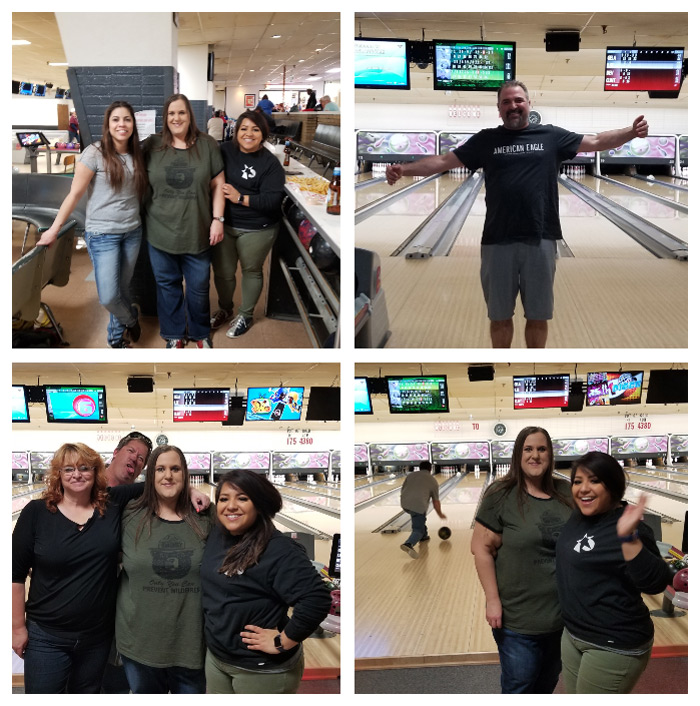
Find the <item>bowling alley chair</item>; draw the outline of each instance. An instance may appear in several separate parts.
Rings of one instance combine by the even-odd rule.
[[[64,163],[64,173],[67,173],[68,165],[72,165],[71,173],[75,171],[75,163],[76,159],[74,154],[65,156],[63,161]]]

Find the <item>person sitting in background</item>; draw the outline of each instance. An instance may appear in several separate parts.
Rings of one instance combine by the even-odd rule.
[[[561,609],[565,627],[562,639],[563,678],[566,694],[614,694],[630,693],[646,667],[650,657],[654,639],[654,625],[641,593],[660,594],[672,580],[670,569],[660,555],[651,528],[642,521],[645,504],[644,495],[635,506],[623,501],[627,481],[624,471],[613,457],[601,452],[589,452],[573,463],[571,471],[572,495],[577,508],[561,531],[556,546],[556,572]]]
[[[127,505],[123,512],[122,527],[123,568],[120,576],[116,618],[116,642],[132,693],[205,693],[203,626],[199,569],[206,539],[212,526],[208,514],[195,514],[189,502],[190,480],[185,455],[178,447],[165,445],[157,448],[149,459],[143,496]]]
[[[321,110],[328,112],[338,112],[339,108],[337,104],[331,100],[328,95],[323,95],[320,100]]]

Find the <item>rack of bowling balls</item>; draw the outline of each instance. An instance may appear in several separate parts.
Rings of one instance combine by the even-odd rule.
[[[673,577],[672,584],[664,593],[663,603],[662,607],[665,613],[673,614],[675,607],[682,609],[688,609],[688,555],[683,553],[673,547],[669,550],[669,554],[672,558],[669,564]]]

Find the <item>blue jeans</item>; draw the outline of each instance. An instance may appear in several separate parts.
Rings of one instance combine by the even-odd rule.
[[[205,675],[204,669],[191,669],[180,667],[157,668],[148,666],[127,658],[122,655],[121,658],[132,693],[137,694],[204,694],[206,690]]]
[[[406,542],[412,546],[416,544],[429,534],[428,533],[426,522],[426,513],[419,513],[411,511],[407,511],[411,518],[411,533]]]
[[[126,328],[136,323],[136,311],[131,301],[130,287],[141,244],[142,232],[140,228],[124,233],[98,233],[89,231],[85,231],[85,239],[89,255],[93,264],[99,300],[101,304],[110,314],[108,329],[108,340],[111,345],[120,341]]]
[[[501,685],[503,694],[521,693],[538,694],[551,694],[556,687],[561,669],[561,630],[550,633],[535,635],[527,635],[514,632],[505,628],[493,629],[493,634],[498,646],[501,668]]]
[[[210,274],[210,249],[196,255],[186,254],[175,255],[160,250],[149,243],[148,247],[151,264],[157,287],[157,306],[161,337],[167,340],[183,339],[187,337],[195,341],[204,340],[210,336],[209,288]],[[183,278],[185,285],[183,294]]]
[[[69,693],[99,693],[104,669],[108,658],[112,640],[112,634],[75,639],[59,638],[48,633],[33,621],[27,619],[28,640],[24,657],[25,693],[44,694]]]

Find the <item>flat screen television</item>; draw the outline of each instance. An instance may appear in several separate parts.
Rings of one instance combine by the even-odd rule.
[[[388,392],[389,409],[390,413],[432,413],[449,412],[449,401],[446,376],[442,375],[435,376],[386,376]]]
[[[19,93],[21,95],[32,95],[34,87],[32,83],[26,82],[20,82]]]
[[[304,392],[304,387],[256,387],[247,389],[246,421],[301,421],[301,416]]]
[[[568,407],[570,386],[570,376],[566,374],[554,374],[550,375],[513,376],[514,409],[535,409]]]
[[[372,415],[373,411],[371,398],[369,390],[368,381],[368,377],[355,377],[354,390],[354,411],[356,415]]]
[[[12,80],[12,94],[19,94],[20,90],[20,82],[15,80]]]
[[[492,42],[461,40],[436,40],[434,42],[434,61],[433,86],[435,90],[479,91],[496,91],[504,81],[515,79],[516,45],[512,42]]]
[[[649,373],[648,386],[646,400],[647,404],[673,404],[688,403],[688,370],[664,370],[652,369]]]
[[[40,97],[45,97],[46,95],[46,85],[42,84],[35,84],[34,89],[34,95]]]
[[[229,408],[230,388],[188,388],[186,389],[173,389],[173,422],[223,422],[228,420],[229,414]]]
[[[355,89],[381,89],[410,90],[409,50],[409,41],[404,39],[386,38],[369,38],[355,37]]]
[[[38,147],[44,145],[50,145],[49,141],[42,132],[17,132],[16,135],[20,145],[23,147]]]
[[[104,386],[75,385],[45,385],[47,421],[51,423],[87,423],[102,424],[107,423],[107,409],[106,390]]]
[[[341,563],[340,534],[337,533],[333,535],[330,560],[328,568],[328,575],[332,578],[341,578]]]
[[[677,47],[627,47],[613,46],[606,49],[604,91],[679,91],[682,86],[684,49]]]
[[[30,423],[30,418],[28,403],[27,392],[24,385],[12,385],[12,423]]]
[[[341,396],[339,387],[309,387],[306,421],[329,421],[340,420],[340,400]]]
[[[60,99],[61,99],[65,98],[65,94],[66,90],[61,88],[57,88],[55,92],[55,98]]]
[[[588,406],[600,406],[634,404],[640,404],[643,378],[643,371],[626,372],[589,372],[587,376],[587,386],[586,397]]]

